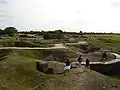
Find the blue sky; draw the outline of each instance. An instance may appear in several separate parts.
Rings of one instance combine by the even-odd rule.
[[[118,0],[0,0],[0,28],[4,28],[7,26],[14,26],[20,30],[48,30],[61,29],[67,31],[74,31],[78,32],[81,30],[85,32],[119,32],[120,34],[120,1]]]
[[[8,2],[8,0],[0,0],[0,3],[4,3]]]

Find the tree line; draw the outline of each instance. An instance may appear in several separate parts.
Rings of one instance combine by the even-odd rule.
[[[65,34],[74,35],[100,35],[113,34],[120,34],[118,33],[111,33],[113,32],[109,33],[105,33],[97,32],[98,33],[92,32],[81,32],[83,31],[77,32],[65,32],[64,30],[64,32],[61,30],[47,31],[42,31],[44,30],[40,31],[26,31],[18,32],[18,30],[14,27],[6,27],[4,30],[0,29],[0,36],[3,35],[7,35],[12,37],[16,34],[21,33],[26,35],[29,34],[35,34],[39,36],[46,36],[44,37],[49,38],[49,36],[54,35],[52,36],[57,35],[60,37],[60,35],[64,35],[62,34],[67,35]]]
[[[12,36],[12,37],[19,31],[14,27],[6,27],[4,30],[0,29],[0,35],[6,35],[7,33],[8,36]]]

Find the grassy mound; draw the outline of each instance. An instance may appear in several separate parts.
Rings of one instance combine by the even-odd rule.
[[[63,55],[70,57],[68,58],[73,58],[77,57],[77,55],[67,50],[63,49],[59,49],[51,50],[53,49],[49,50],[44,50],[46,49],[42,50],[16,50],[17,53],[19,53],[19,55],[29,58],[35,59],[39,59],[43,60],[44,59],[50,55],[55,54],[53,55],[60,56],[60,54]]]
[[[71,71],[64,74],[66,75],[62,74],[54,75],[50,74],[48,75],[40,72],[36,70],[36,66],[34,61],[32,58],[36,56],[33,55],[33,53],[38,52],[38,51],[31,50],[26,50],[18,51],[20,50],[15,50],[8,54],[6,55],[9,57],[4,60],[0,61],[0,89],[3,90],[120,90],[120,80],[115,79],[101,74],[93,71],[89,71],[84,72],[84,67],[82,68],[75,69],[69,70]],[[46,51],[39,52],[38,55],[41,53],[45,52]],[[23,52],[23,53],[20,52],[24,51]],[[28,56],[25,55],[29,54],[28,55]],[[43,55],[42,53],[41,57]],[[31,58],[29,57],[33,57]],[[25,54],[26,53],[28,54]]]
[[[104,49],[107,49],[113,51],[119,52],[120,50],[120,46],[119,48],[120,42],[120,38],[119,40],[120,36],[120,35],[111,35],[107,36],[101,35],[103,36],[95,36],[97,37],[94,36],[89,38],[89,40],[86,40],[90,43],[96,45]]]
[[[73,69],[69,72],[64,75],[63,74],[55,75],[50,75],[44,74],[40,72],[36,71],[35,64],[35,62],[27,58],[21,57],[20,57],[17,55],[9,55],[9,58],[5,60],[0,62],[0,83],[1,81],[0,86],[1,90],[108,90],[119,90],[120,88],[119,83],[120,85],[120,81],[109,77],[105,76],[93,71],[88,71],[84,72],[84,68],[77,69]]]
[[[40,42],[41,43],[29,41],[23,41],[9,40],[5,40],[3,41],[4,40],[0,41],[0,46],[3,47],[53,47],[55,45],[53,44],[42,43]]]
[[[6,56],[13,50],[0,50],[0,61],[8,57]]]

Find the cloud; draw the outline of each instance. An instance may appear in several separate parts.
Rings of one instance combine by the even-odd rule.
[[[119,27],[120,19],[120,12],[119,7],[115,8],[114,9],[111,5],[115,6],[119,6],[120,5],[119,0],[10,0],[5,2],[8,4],[1,4],[0,7],[0,17],[3,22],[3,19],[4,20],[3,24],[2,22],[0,24],[3,26],[7,25],[11,25],[16,27],[20,29],[40,29],[44,30],[49,29],[49,30],[54,29],[65,29],[73,31],[79,31],[80,27],[81,28],[86,31],[98,31],[102,30],[108,32],[120,32],[120,25]]]
[[[115,2],[110,5],[117,7],[115,6],[120,6],[120,2]]]
[[[2,14],[0,14],[0,18],[6,19],[11,18],[10,16]]]

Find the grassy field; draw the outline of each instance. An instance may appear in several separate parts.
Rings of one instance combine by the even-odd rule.
[[[110,35],[106,36],[102,35],[103,36],[90,36],[87,41],[92,44],[95,45],[96,45],[104,49],[108,49],[112,51],[115,51],[119,52],[120,50],[120,46],[119,48],[120,44],[120,35]]]
[[[54,44],[50,43],[47,43],[43,42],[45,43],[40,42],[36,41],[38,42],[27,41],[13,40],[0,40],[0,47],[54,47]]]
[[[69,72],[64,75],[64,74],[53,75],[51,74],[45,74],[36,70],[35,61],[34,63],[33,59],[28,58],[28,55],[26,58],[26,55],[23,55],[24,53],[21,55],[20,56],[18,52],[22,52],[14,50],[10,52],[12,53],[7,54],[8,58],[1,61],[0,62],[0,90],[119,90],[120,88],[120,81],[116,79],[103,75],[93,71],[89,71],[84,72],[84,68],[73,69]]]
[[[7,58],[0,60],[0,90],[120,90],[120,81],[119,76],[114,76],[112,77],[103,75],[94,71],[87,70],[89,71],[84,72],[84,67],[70,70],[71,71],[64,74],[66,75],[62,74],[55,75],[51,74],[45,74],[36,70],[36,65],[34,61],[36,59],[42,59],[42,60],[47,56],[53,53],[62,53],[67,55],[71,58],[76,58],[77,56],[77,55],[72,53],[67,50],[66,50],[60,49],[62,50],[0,50],[0,58],[7,56]],[[89,37],[87,41],[92,44],[100,47],[104,49],[114,50],[119,52],[120,50],[120,46],[119,48],[120,42],[120,37],[119,35],[115,35],[113,36],[93,36]]]
[[[33,61],[34,60],[29,58],[33,57],[34,59],[34,55],[30,55],[32,56],[28,58],[28,56],[24,55],[23,54],[25,53],[22,53],[22,55],[18,55],[20,54],[14,50],[12,51],[8,54],[7,53],[5,54],[9,57],[8,58],[1,61],[0,62],[0,90],[35,90],[38,86],[39,88],[39,89],[43,87],[46,83],[46,81],[52,78],[56,78],[56,76],[50,75],[46,75],[43,73],[37,71],[36,69],[35,62]],[[3,51],[0,52],[3,53]]]
[[[72,59],[73,58],[77,57],[77,55],[76,54],[69,51],[65,49],[56,49],[52,50],[51,48],[51,50],[47,50],[43,49],[44,50],[16,50],[17,53],[21,56],[22,56],[33,59],[43,60],[50,55],[54,55],[55,54],[57,56],[61,55],[66,56],[67,56]]]

